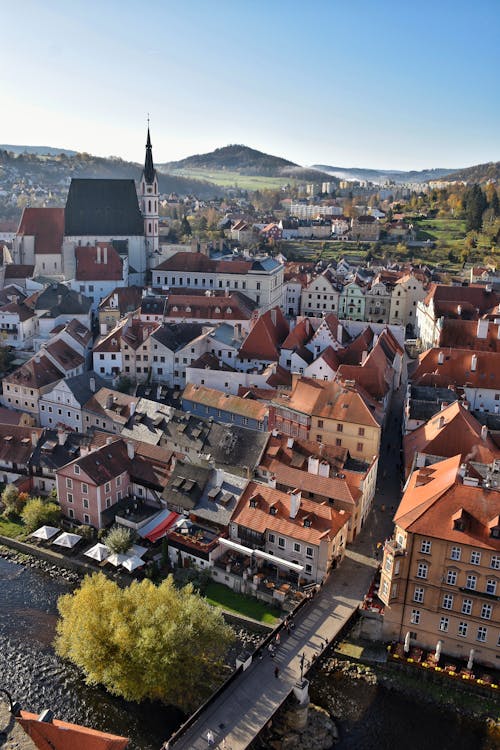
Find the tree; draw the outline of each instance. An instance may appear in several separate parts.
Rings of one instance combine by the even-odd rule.
[[[116,388],[119,392],[127,394],[131,392],[130,391],[132,386],[132,382],[130,378],[125,375],[121,375],[118,379],[116,383]]]
[[[29,497],[26,493],[20,493],[17,487],[12,484],[8,484],[4,489],[1,496],[1,501],[3,509],[3,514],[7,517],[19,516],[25,504]]]
[[[58,524],[61,514],[61,507],[52,502],[46,501],[39,497],[29,499],[21,513],[21,517],[28,531],[31,532],[44,525],[49,525],[54,526]]]
[[[182,221],[181,220],[180,230],[181,234],[185,236],[191,236],[192,232],[191,226],[186,216],[184,214]]]
[[[128,552],[133,543],[133,538],[129,529],[122,526],[114,526],[109,532],[105,538],[104,543],[112,552],[119,554],[124,554]]]
[[[86,578],[75,592],[61,597],[58,603],[60,618],[57,625],[56,650],[59,655],[70,660],[82,670],[88,684],[101,684],[112,693],[133,701],[158,700],[191,712],[218,684],[223,659],[235,634],[224,621],[221,613],[193,591],[190,585],[177,590],[170,575],[159,587],[147,580],[133,583],[125,589],[99,573]]]
[[[500,203],[497,191],[495,190],[492,195],[491,200],[489,203],[489,208],[494,212],[494,216],[496,217],[500,216]]]
[[[475,184],[467,191],[464,198],[466,225],[466,232],[481,230],[483,213],[486,208],[486,198],[479,185]]]

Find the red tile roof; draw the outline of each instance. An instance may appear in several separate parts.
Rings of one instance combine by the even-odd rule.
[[[95,246],[80,246],[75,248],[76,264],[75,280],[79,281],[120,281],[123,277],[123,262],[120,256],[111,243],[103,242],[97,242]],[[106,256],[106,262],[103,261]]]
[[[440,334],[439,346],[443,348],[447,347],[464,349],[467,348],[482,351],[493,351],[500,352],[500,326],[490,321],[487,324],[486,335],[483,337],[478,337],[478,326],[485,323],[481,320],[465,320],[461,318],[444,318]]]
[[[462,307],[462,314],[469,311],[476,317],[480,314],[485,313],[500,303],[500,295],[493,291],[487,291],[485,286],[480,285],[458,286],[452,286],[440,284],[432,284],[423,304],[429,305],[431,300],[433,301],[435,318],[452,314],[458,314],[457,309],[459,305]],[[479,309],[479,313],[475,312]]]
[[[234,292],[228,296],[223,295],[211,296],[188,294],[169,294],[166,306],[165,316],[171,318],[188,318],[210,320],[250,320],[256,307],[255,303],[243,294]]]
[[[239,359],[257,359],[265,361],[279,361],[280,349],[289,332],[289,325],[284,316],[280,308],[276,307],[260,316],[243,342],[238,355]]]
[[[23,212],[17,233],[26,236],[35,236],[35,254],[61,254],[64,231],[64,208],[42,208],[26,207]]]
[[[113,292],[103,299],[99,305],[99,310],[109,309],[118,311],[122,315],[136,310],[140,307],[142,298],[142,287],[132,286],[130,287],[118,287]],[[116,301],[116,306],[113,305]]]
[[[325,477],[311,473],[306,470],[301,470],[285,464],[278,460],[270,460],[266,465],[266,469],[274,475],[278,484],[283,485],[291,489],[297,488],[303,491],[331,499],[336,499],[354,506],[361,496],[359,489],[352,489],[346,480],[336,477]]]
[[[57,369],[47,357],[43,355],[35,355],[23,365],[4,378],[4,382],[29,388],[38,389],[63,378],[63,373]]]
[[[54,719],[50,722],[39,721],[38,715],[21,710],[21,715],[17,720],[39,750],[125,750],[129,743],[128,738],[102,732],[78,725]]]
[[[231,412],[238,415],[258,421],[264,421],[268,413],[268,407],[260,401],[254,399],[244,398],[201,385],[187,384],[183,393],[182,398],[197,404],[222,411]]]
[[[17,303],[13,302],[0,307],[0,312],[5,313],[10,313],[18,316],[20,322],[23,322],[31,318],[35,315],[34,311],[23,303]]]
[[[66,374],[66,373],[83,365],[85,361],[82,355],[75,351],[62,339],[58,339],[47,344],[45,349],[53,358],[56,362],[58,367]]]
[[[448,349],[432,348],[420,355],[418,365],[411,378],[413,383],[417,385],[429,385],[443,387],[447,387],[451,385],[463,386],[468,383],[473,387],[487,389],[500,389],[500,353],[480,351],[475,352],[467,349]],[[477,357],[475,370],[472,369],[473,363],[473,357]],[[443,362],[439,364],[439,356],[442,355]]]
[[[306,318],[299,322],[290,332],[282,344],[282,349],[293,350],[302,346],[309,342],[315,331],[312,322],[309,318]]]

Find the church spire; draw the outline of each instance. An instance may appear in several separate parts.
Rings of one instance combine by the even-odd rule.
[[[148,126],[147,135],[146,152],[144,168],[144,177],[147,184],[151,184],[154,182],[155,172],[153,161],[152,150],[152,146],[150,136],[149,121],[148,117]]]

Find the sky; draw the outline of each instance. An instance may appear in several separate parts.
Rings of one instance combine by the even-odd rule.
[[[301,0],[146,0],[44,0],[0,1],[2,50],[0,143],[51,146],[143,161],[147,115],[149,111],[155,162],[162,163],[238,142],[304,165],[321,164],[336,166],[392,169],[457,168],[500,159],[500,0],[397,0]]]

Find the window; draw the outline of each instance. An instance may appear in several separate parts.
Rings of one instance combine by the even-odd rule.
[[[486,642],[487,636],[487,628],[483,626],[479,626],[478,629],[476,639],[480,642]]]
[[[324,427],[324,421],[322,420],[318,420],[318,428],[321,429]]]
[[[90,516],[88,514],[84,514],[84,523],[86,524],[90,524]]]
[[[294,543],[293,548],[294,551],[300,553],[301,551],[301,545],[298,543]]]
[[[420,610],[416,609],[412,609],[410,619],[410,623],[413,624],[419,624],[420,622],[420,617],[421,615]]]
[[[424,588],[422,587],[415,587],[414,591],[413,600],[414,601],[419,603],[423,603],[424,599]]]
[[[358,428],[358,436],[364,436],[365,434],[365,429],[363,428]]]
[[[422,539],[421,544],[420,552],[426,554],[430,554],[431,552],[431,541],[427,540],[423,540]]]
[[[316,442],[321,443],[322,441],[322,434],[317,434],[316,437]]]
[[[343,424],[337,424],[337,432],[343,432]]]
[[[286,543],[284,538],[280,537],[278,537],[278,547],[282,548],[280,549],[285,549]]]
[[[450,556],[452,560],[460,561],[461,557],[461,548],[457,546],[452,546]]]
[[[121,486],[121,478],[120,476],[116,478],[116,486],[119,487]]]
[[[80,474],[80,467],[77,465],[75,465],[74,468],[74,474],[76,475]]]
[[[73,495],[71,493],[67,493],[67,502],[69,503],[73,503]]]
[[[392,555],[387,555],[385,561],[384,567],[386,571],[390,573],[391,569],[392,569],[393,559]]]
[[[492,605],[490,604],[482,604],[481,609],[481,613],[480,615],[482,619],[487,619],[487,620],[491,619],[492,609]]]
[[[470,560],[471,564],[478,565],[480,565],[481,559],[481,552],[477,551],[471,551],[471,555]]]
[[[439,630],[442,632],[446,632],[448,631],[449,623],[449,618],[447,617],[441,617],[440,619]]]
[[[416,577],[425,579],[426,578],[427,578],[428,571],[428,567],[427,563],[418,563]]]
[[[457,572],[452,570],[447,571],[446,583],[449,585],[456,585],[457,577]]]
[[[310,558],[312,558],[314,554],[313,548],[309,546],[307,546],[306,549],[306,556]]]
[[[387,597],[389,589],[389,585],[387,580],[384,579],[382,583],[382,593],[384,597]]]
[[[337,438],[336,441],[336,445],[337,447],[341,447],[342,445],[342,440],[339,438]]]
[[[453,606],[454,595],[450,594],[445,594],[443,598],[443,600],[442,607],[446,609],[451,610]]]
[[[490,563],[491,568],[499,570],[500,568],[500,555],[492,555]]]
[[[362,442],[358,442],[357,445],[357,451],[362,453],[364,444]]]
[[[469,574],[468,576],[467,574],[466,584],[466,588],[472,590],[476,590],[477,576]]]
[[[458,631],[458,635],[464,637],[468,636],[467,635],[468,629],[468,623],[461,621],[460,623],[459,621]]]
[[[269,542],[273,544],[275,543],[275,535],[273,533],[269,533],[268,538]]]
[[[111,506],[111,498],[107,497],[105,501],[105,507],[108,508]]]
[[[74,510],[71,508],[68,509],[68,514],[69,518],[73,519],[74,517]]]
[[[88,484],[84,483],[82,483],[81,488],[82,493],[84,494],[88,494]]]
[[[312,572],[312,566],[310,564],[306,564],[305,567],[305,569],[306,573],[311,574]]]
[[[473,600],[469,599],[464,599],[462,603],[462,606],[461,611],[463,614],[470,615],[472,611]]]
[[[496,589],[497,583],[496,581],[492,579],[488,579],[486,585],[486,593],[495,595],[496,593]]]
[[[68,477],[66,479],[66,486],[68,489],[72,489],[73,487],[72,479]]]
[[[83,501],[83,507],[87,509],[89,508],[89,502],[88,498],[84,498]]]
[[[105,484],[105,492],[108,493],[111,491],[111,485],[109,482]]]

